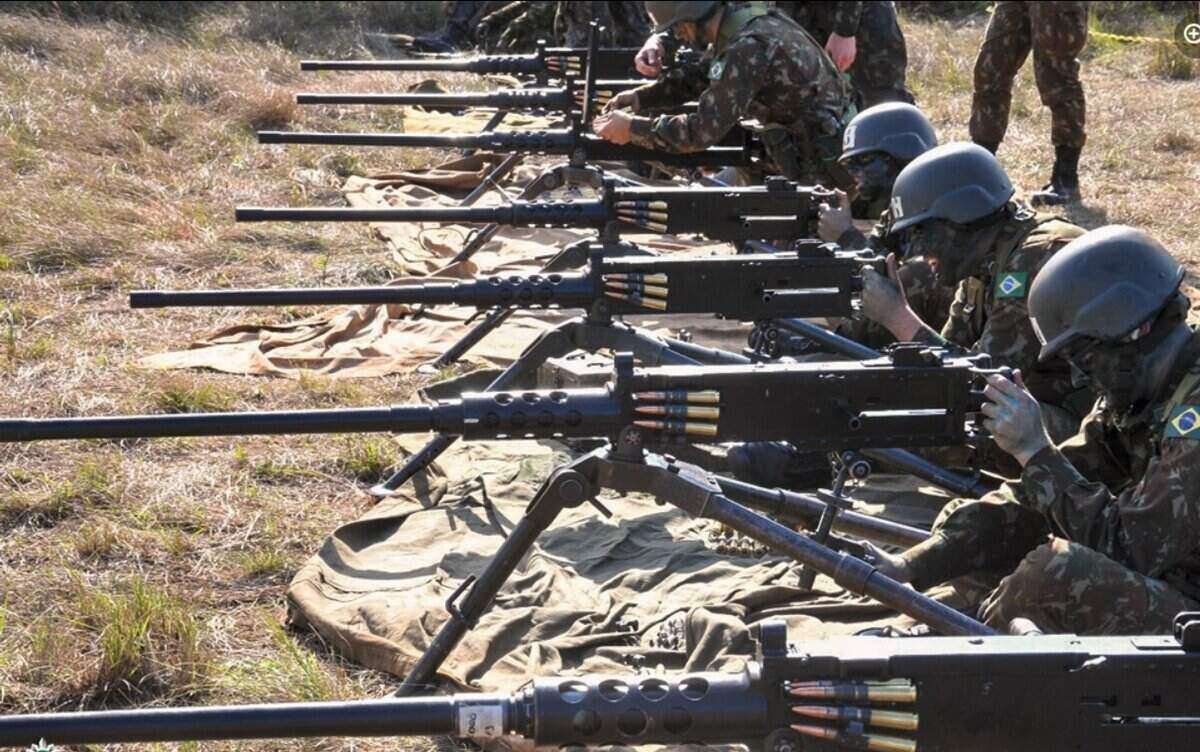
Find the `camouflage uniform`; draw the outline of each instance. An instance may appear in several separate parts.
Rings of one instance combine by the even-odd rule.
[[[718,143],[738,122],[752,117],[763,125],[762,139],[777,170],[794,180],[846,186],[848,175],[835,163],[841,149],[841,132],[855,112],[844,80],[822,48],[797,24],[777,10],[754,3],[728,3],[716,42],[711,46],[707,82],[669,77],[636,89],[641,109],[651,109],[693,98],[701,87],[698,112],[691,114],[633,118],[631,139],[637,145],[672,152],[697,152]]]
[[[509,3],[481,19],[477,32],[482,46],[490,51],[525,52],[535,50],[538,40],[545,40],[552,45],[560,41],[554,36],[555,4],[547,2],[533,2],[529,0],[518,0]]]
[[[987,230],[979,242],[990,245],[978,270],[958,284],[948,318],[940,334],[927,327],[917,333],[916,339],[937,346],[957,348],[991,355],[994,364],[1021,370],[1026,385],[1042,405],[1048,431],[1056,441],[1069,437],[1078,430],[1079,421],[1095,401],[1092,392],[1073,387],[1069,365],[1060,359],[1044,364],[1037,362],[1040,346],[1029,319],[1026,294],[1038,271],[1053,254],[1069,241],[1083,234],[1084,230],[1063,220],[1040,214],[1021,206],[1013,217]]]
[[[1043,629],[1056,632],[1093,633],[1169,632],[1176,612],[1200,609],[1200,421],[1181,422],[1180,418],[1200,413],[1200,335],[1192,336],[1163,392],[1168,397],[1134,414],[1109,412],[1101,402],[1072,439],[1037,453],[1024,468],[1021,479],[980,500],[959,500],[946,507],[935,524],[932,538],[902,554],[915,574],[914,585],[921,588],[970,574],[955,585],[996,587],[981,605],[981,617],[998,628],[1017,616],[1029,617]]]
[[[1036,83],[1043,103],[1052,111],[1051,141],[1054,145],[1080,149],[1085,143],[1085,97],[1079,77],[1078,55],[1087,42],[1088,12],[1086,2],[997,2],[974,67],[974,91],[969,129],[972,140],[994,151],[1004,137],[1008,124],[1014,78],[1032,50]]]
[[[856,39],[856,57],[848,72],[856,93],[860,110],[884,102],[893,101],[914,102],[913,97],[906,87],[907,52],[905,37],[899,25],[894,2],[870,0],[866,2],[804,2],[782,1],[775,4],[804,27],[823,45],[831,33]]]
[[[593,18],[605,31],[600,40],[601,46],[640,47],[651,34],[651,24],[641,2],[606,2],[577,0],[573,2],[558,2],[554,26],[556,34],[568,47],[583,47],[587,46],[589,25]]]

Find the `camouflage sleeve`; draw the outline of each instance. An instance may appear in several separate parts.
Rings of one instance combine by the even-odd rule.
[[[1025,374],[1032,374],[1036,368],[1040,345],[1030,325],[1026,299],[1022,298],[995,299],[974,349],[992,356],[995,363],[1022,369]]]
[[[679,68],[669,71],[652,82],[637,88],[639,107],[645,110],[661,109],[697,99],[706,90],[708,82],[699,69],[687,68]]]
[[[863,4],[862,2],[836,2],[830,4],[833,6],[831,24],[834,32],[843,37],[852,37],[857,36]],[[823,44],[826,40],[818,40]]]
[[[633,121],[631,140],[639,146],[673,152],[689,152],[700,151],[717,143],[742,119],[747,116],[749,107],[766,78],[766,54],[759,41],[752,37],[744,37],[733,44],[718,62],[724,66],[719,77],[710,81],[708,87],[699,98],[697,112],[685,115],[662,115],[655,119],[635,117]]]
[[[1145,575],[1157,577],[1195,554],[1200,520],[1200,442],[1194,439],[1163,439],[1159,456],[1151,460],[1141,481],[1115,496],[1103,483],[1086,480],[1057,448],[1046,448],[1032,458],[1022,474],[1023,501],[1049,517],[1069,539],[1095,549]]]

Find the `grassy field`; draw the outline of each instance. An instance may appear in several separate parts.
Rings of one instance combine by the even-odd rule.
[[[387,131],[404,126],[400,110],[298,109],[290,94],[304,88],[386,91],[398,85],[391,75],[365,74],[301,77],[296,63],[301,56],[363,54],[364,31],[408,31],[430,24],[433,3],[200,5],[114,4],[101,18],[84,2],[66,19],[0,12],[0,396],[7,414],[27,416],[336,406],[409,400],[416,378],[355,381],[254,379],[204,373],[149,374],[130,365],[140,356],[180,347],[207,331],[247,318],[245,312],[213,310],[130,312],[123,297],[130,288],[333,284],[375,281],[392,273],[384,246],[354,225],[237,227],[232,221],[233,205],[339,204],[339,182],[347,175],[429,164],[433,153],[258,146],[251,135],[257,127]],[[284,589],[297,568],[335,526],[359,516],[370,503],[359,487],[381,475],[393,455],[385,437],[62,443],[0,449],[0,712],[234,701],[321,699],[383,693],[394,680],[341,662],[312,637],[281,628]],[[1084,203],[1067,214],[1088,227],[1116,221],[1145,227],[1196,270],[1200,251],[1200,87],[1183,58],[1164,46],[1096,38],[1085,56],[1090,141],[1082,162]],[[906,18],[912,87],[945,140],[964,138],[970,103],[971,65],[986,16],[977,14],[952,21]],[[1039,187],[1050,170],[1049,121],[1027,68],[1018,82],[1013,121],[1000,155],[1022,192]],[[1174,19],[1115,2],[1096,30],[1167,36]],[[320,749],[384,749],[390,742],[311,744]]]

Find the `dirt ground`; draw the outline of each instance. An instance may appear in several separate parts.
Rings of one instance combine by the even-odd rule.
[[[394,273],[382,245],[363,228],[349,225],[235,225],[234,205],[340,205],[339,185],[345,176],[431,164],[433,152],[257,145],[252,132],[259,128],[360,131],[402,128],[401,109],[297,108],[290,98],[298,90],[389,91],[414,82],[412,75],[299,73],[301,56],[363,54],[361,31],[382,19],[318,15],[321,11],[270,2],[258,10],[239,4],[181,19],[63,19],[0,12],[0,401],[13,416],[176,412],[364,405],[408,401],[422,381],[418,376],[361,381],[255,379],[205,373],[149,373],[131,365],[141,356],[183,346],[202,334],[250,317],[244,309],[128,311],[124,295],[131,289],[376,283]],[[385,473],[393,454],[386,436],[49,443],[0,447],[0,712],[194,703],[348,698],[383,693],[392,680],[338,660],[312,637],[280,628],[285,584],[330,530],[370,508],[362,487]],[[1200,82],[1158,45],[1096,36],[1085,56],[1089,140],[1081,166],[1085,201],[1065,214],[1086,227],[1122,222],[1148,230],[1188,264],[1193,285],[1200,251]],[[903,18],[910,51],[910,83],[944,141],[966,138],[973,60],[986,15],[951,21]],[[1050,171],[1049,121],[1027,67],[1017,85],[1012,124],[1000,155],[1022,193],[1042,185]],[[1170,19],[1128,9],[1096,26],[1124,34],[1169,35]],[[384,749],[391,741],[288,744],[288,749]],[[480,81],[450,76],[448,86],[479,88]],[[305,310],[258,314],[289,318]],[[237,748],[274,749],[276,742]],[[204,744],[186,749],[235,748]]]

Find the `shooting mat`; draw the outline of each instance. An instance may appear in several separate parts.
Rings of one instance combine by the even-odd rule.
[[[440,355],[468,329],[466,322],[477,312],[471,307],[439,306],[414,319],[408,306],[360,306],[335,308],[307,318],[272,324],[261,319],[216,331],[191,344],[186,350],[151,355],[138,360],[138,366],[151,369],[203,368],[227,373],[298,378],[303,371],[341,377],[372,377],[405,372]],[[584,230],[502,227],[470,261],[451,263],[474,227],[433,223],[371,224],[372,231],[385,242],[398,269],[405,275],[392,284],[438,277],[463,278],[494,271],[515,273],[536,271],[563,246],[595,234]],[[347,179],[343,190],[350,206],[361,208],[449,206],[459,203],[452,195],[477,186],[497,157],[479,154],[425,170]],[[542,332],[579,312],[518,311],[498,330],[487,337],[463,359],[470,365],[507,366]],[[699,316],[670,318],[670,326],[717,337],[705,344],[741,348],[745,336],[727,337],[731,329],[745,329]],[[640,245],[665,253],[690,252],[699,253],[728,252],[727,247],[671,237],[646,235],[635,238]],[[479,200],[478,206],[498,205],[510,197],[493,190]],[[515,175],[517,187],[538,174],[536,168],[522,165]],[[574,189],[559,189],[553,197],[586,197]],[[660,324],[651,318],[630,318],[631,322],[649,326]]]
[[[632,668],[696,669],[719,664],[723,657],[749,652],[747,626],[768,616],[786,617],[796,637],[820,638],[887,623],[907,623],[877,604],[846,593],[822,575],[811,593],[796,587],[796,566],[789,560],[765,554],[749,540],[725,537],[714,523],[695,519],[642,495],[618,497],[606,492],[599,498],[614,516],[607,519],[589,504],[565,511],[521,561],[489,611],[442,667],[442,678],[461,689],[510,690],[532,676],[573,671],[620,672]],[[568,457],[558,444],[524,441],[456,444],[400,495],[382,502],[362,518],[339,527],[296,575],[287,593],[295,626],[311,626],[335,649],[356,662],[403,677],[446,618],[445,600],[471,575],[478,575],[556,463]],[[929,525],[945,496],[917,494],[913,482],[892,476],[875,476],[858,510],[913,524]],[[414,452],[425,439],[407,436],[405,447]]]

